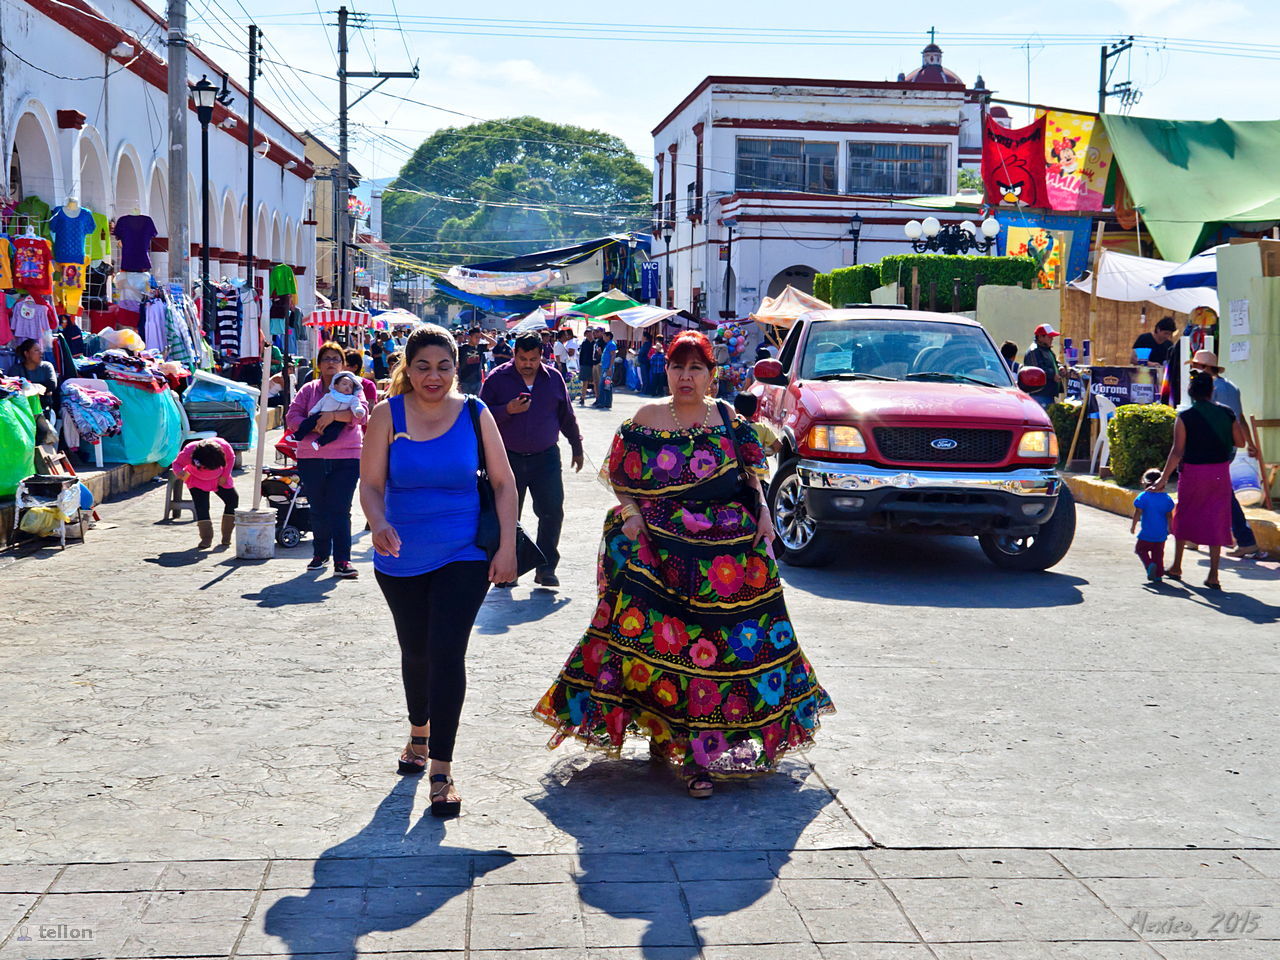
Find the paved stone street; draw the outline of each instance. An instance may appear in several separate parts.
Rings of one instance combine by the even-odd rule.
[[[455,768],[465,814],[443,825],[426,814],[426,788],[393,772],[406,730],[392,623],[371,574],[367,533],[358,538],[359,582],[305,573],[310,541],[267,562],[240,563],[226,553],[193,554],[194,524],[161,522],[161,483],[105,506],[86,544],[0,562],[0,701],[7,707],[0,731],[0,957],[239,956],[715,960],[1271,960],[1280,955],[1280,756],[1274,734],[1280,698],[1280,567],[1225,562],[1222,594],[1201,589],[1203,555],[1189,555],[1188,585],[1146,586],[1124,519],[1082,508],[1075,549],[1046,575],[1008,575],[987,564],[974,541],[858,536],[837,567],[783,571],[798,635],[841,712],[827,719],[816,748],[769,779],[720,786],[712,801],[695,802],[638,747],[621,763],[589,756],[575,745],[543,750],[549,731],[528,715],[591,616],[596,542],[609,493],[592,477],[613,428],[638,402],[620,395],[613,413],[582,412],[591,464],[570,480],[561,589],[490,593],[472,639],[468,698]]]

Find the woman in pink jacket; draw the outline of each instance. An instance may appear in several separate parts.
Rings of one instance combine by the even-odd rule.
[[[303,492],[311,506],[311,521],[314,538],[314,556],[306,569],[316,571],[324,569],[332,553],[335,577],[354,579],[359,574],[350,562],[351,544],[351,505],[358,480],[364,428],[369,412],[365,404],[357,404],[355,410],[321,414],[313,435],[299,439],[297,447],[298,470]],[[326,342],[320,348],[317,358],[319,376],[302,387],[294,398],[286,414],[286,427],[291,432],[296,431],[318,400],[329,391],[334,376],[344,370],[345,352],[336,342]],[[335,420],[348,424],[336,440],[315,448],[312,444],[319,432]]]
[[[171,467],[173,474],[185,482],[191,495],[200,538],[196,549],[207,549],[212,545],[213,529],[210,513],[210,493],[216,494],[223,503],[225,509],[221,519],[221,547],[229,546],[234,528],[234,513],[238,505],[238,497],[232,475],[235,459],[234,450],[221,436],[189,442],[180,452]]]

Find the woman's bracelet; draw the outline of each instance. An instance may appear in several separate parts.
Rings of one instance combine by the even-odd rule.
[[[622,506],[621,515],[624,521],[625,521],[633,517],[639,517],[642,515],[638,506],[630,503]]]

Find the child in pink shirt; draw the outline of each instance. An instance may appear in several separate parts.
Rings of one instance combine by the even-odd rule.
[[[234,513],[239,504],[232,473],[236,456],[229,443],[220,437],[208,439],[192,441],[183,448],[172,465],[174,475],[185,482],[192,497],[200,536],[196,549],[207,549],[212,545],[213,527],[210,515],[210,493],[215,494],[224,503],[224,512],[221,519],[221,547],[229,546],[234,528]]]

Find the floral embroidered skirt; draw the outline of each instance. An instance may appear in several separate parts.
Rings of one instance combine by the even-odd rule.
[[[572,737],[617,757],[628,734],[651,739],[672,766],[699,766],[718,779],[770,772],[786,750],[805,747],[813,740],[821,715],[835,710],[799,646],[786,609],[776,565],[763,546],[753,547],[756,519],[740,502],[663,499],[639,500],[649,533],[634,544],[623,532],[619,507],[606,518],[597,574],[599,599],[590,627],[533,713],[554,728],[549,749]]]

